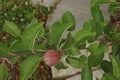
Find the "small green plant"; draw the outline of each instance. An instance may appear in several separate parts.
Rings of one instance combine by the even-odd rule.
[[[1,19],[0,24],[0,31],[3,31],[2,28],[3,25],[6,20],[9,21],[10,21],[16,24],[19,28],[19,29],[24,30],[24,26],[29,23],[30,23],[33,18],[37,18],[39,22],[40,21],[43,21],[47,16],[48,18],[48,14],[50,14],[51,8],[46,7],[38,4],[37,5],[33,5],[30,0],[2,0],[4,1],[0,1],[0,21]]]
[[[0,56],[3,60],[0,66],[0,80],[3,80],[8,79],[8,74],[10,75],[7,69],[7,67],[5,63],[6,59],[12,64],[17,62],[22,58],[24,59],[19,62],[20,66],[20,75],[19,79],[22,80],[27,80],[33,75],[37,68],[40,62],[44,60],[46,64],[50,66],[54,66],[58,69],[65,68],[65,67],[61,61],[60,58],[66,56],[66,62],[72,66],[72,67],[77,68],[82,70],[81,75],[81,79],[84,80],[93,80],[93,71],[95,70],[102,69],[104,72],[103,77],[99,80],[119,80],[120,78],[120,50],[119,52],[120,46],[120,42],[119,44],[120,38],[120,32],[115,29],[109,22],[105,22],[104,19],[100,6],[102,4],[107,4],[107,3],[111,4],[115,4],[119,5],[120,3],[115,0],[92,0],[91,3],[91,13],[93,17],[93,18],[88,20],[83,24],[83,28],[78,31],[75,35],[72,35],[72,33],[75,29],[76,23],[74,16],[69,12],[64,13],[64,14],[60,20],[53,23],[53,25],[46,30],[43,26],[43,22],[40,23],[31,21],[31,23],[26,27],[24,31],[21,31],[14,23],[7,21],[5,21],[3,28],[3,30],[10,34],[10,35],[14,37],[14,38],[9,45],[1,42],[0,45]],[[110,48],[111,46],[112,47],[111,52],[109,52],[110,61],[104,59],[106,53]],[[86,55],[81,54],[80,51],[84,49],[85,51],[86,49]],[[64,34],[68,34],[66,38],[62,38]]]

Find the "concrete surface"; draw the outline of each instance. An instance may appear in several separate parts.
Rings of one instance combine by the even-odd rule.
[[[76,20],[76,24],[77,22],[76,26],[76,30],[72,33],[74,33],[80,29],[81,29],[84,22],[88,19],[93,18],[91,17],[90,8],[90,1],[92,0],[61,0],[61,1],[57,6],[57,8],[52,15],[52,17],[50,21],[49,20],[48,25],[53,25],[51,24],[57,20],[59,20],[64,13],[64,12],[68,11],[73,12],[71,13],[75,16]],[[73,74],[81,70],[75,70],[77,69],[71,68],[71,67],[65,70],[57,71],[53,66],[52,71],[53,69],[53,77],[60,77]],[[42,0],[33,0],[34,3],[38,3],[39,1],[39,3],[48,7],[53,4],[54,1],[57,1],[55,0],[45,0],[43,1],[45,2],[41,3]],[[102,5],[102,7],[101,7],[104,13],[104,16],[107,22],[109,20],[108,7],[108,5]],[[96,77],[100,78],[102,76],[103,72],[100,70],[92,72],[94,73],[94,80],[96,80]],[[77,75],[68,79],[66,80],[81,80],[80,77],[81,79],[80,75]]]
[[[91,17],[90,12],[90,3],[89,5],[90,1],[91,0],[60,0],[62,1],[58,4],[57,8],[52,16],[51,21],[48,22],[49,25],[50,23],[50,25],[57,20],[59,20],[63,14],[67,11],[70,11],[75,17],[77,25],[75,26],[77,27],[76,30],[80,29],[81,28],[83,23],[85,20],[90,18]]]

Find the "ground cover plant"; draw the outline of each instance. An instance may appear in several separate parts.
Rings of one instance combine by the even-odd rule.
[[[52,26],[48,27],[44,27],[44,22],[40,22],[32,20],[28,25],[23,25],[26,26],[26,27],[24,31],[20,30],[15,23],[6,20],[3,26],[3,30],[8,33],[13,37],[13,40],[9,43],[11,44],[6,44],[2,42],[0,44],[0,56],[2,59],[0,67],[0,80],[10,79],[9,75],[11,75],[11,71],[9,71],[8,66],[10,65],[6,65],[6,62],[9,62],[11,65],[17,62],[19,66],[17,69],[19,69],[17,73],[18,73],[17,79],[16,77],[15,80],[39,80],[40,75],[38,71],[40,66],[39,63],[44,61],[48,66],[55,66],[58,70],[64,68],[65,70],[66,66],[65,67],[61,60],[62,57],[66,57],[66,62],[73,67],[81,70],[82,71],[78,73],[81,74],[81,80],[93,80],[93,71],[100,69],[101,69],[105,72],[101,78],[102,79],[95,78],[98,80],[119,80],[120,78],[120,50],[119,52],[120,46],[120,34],[119,30],[120,16],[119,18],[120,5],[119,1],[113,0],[91,0],[91,9],[92,19],[89,19],[83,23],[83,28],[81,29],[73,35],[72,33],[75,29],[76,25],[76,22],[74,16],[69,11],[63,14],[62,18],[58,21],[54,22]],[[112,21],[108,22],[105,21],[103,16],[102,11],[100,8],[101,4],[110,4],[110,8],[109,11],[111,15],[111,20]],[[104,57],[105,57],[106,51],[110,58],[106,60]],[[87,52],[82,54],[81,54],[80,50],[84,50]],[[68,34],[66,38],[62,38],[64,34]],[[46,80],[48,79],[43,79]]]

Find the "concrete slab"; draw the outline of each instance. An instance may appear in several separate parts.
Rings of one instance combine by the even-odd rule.
[[[58,4],[57,8],[52,15],[52,17],[50,21],[47,23],[50,25],[57,20],[59,20],[63,14],[67,11],[70,11],[75,17],[77,23],[76,28],[77,26],[76,30],[78,30],[78,28],[81,28],[83,23],[85,20],[90,18],[91,17],[90,12],[90,3],[89,5],[90,1],[88,0],[63,0]]]

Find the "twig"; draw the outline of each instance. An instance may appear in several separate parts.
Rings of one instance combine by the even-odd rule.
[[[46,52],[44,51],[41,51],[37,52],[33,52],[25,53],[21,53],[17,54],[19,53],[14,53],[14,54],[9,56],[1,57],[0,58],[11,58],[21,56],[19,57],[29,55],[41,54],[44,54]]]

